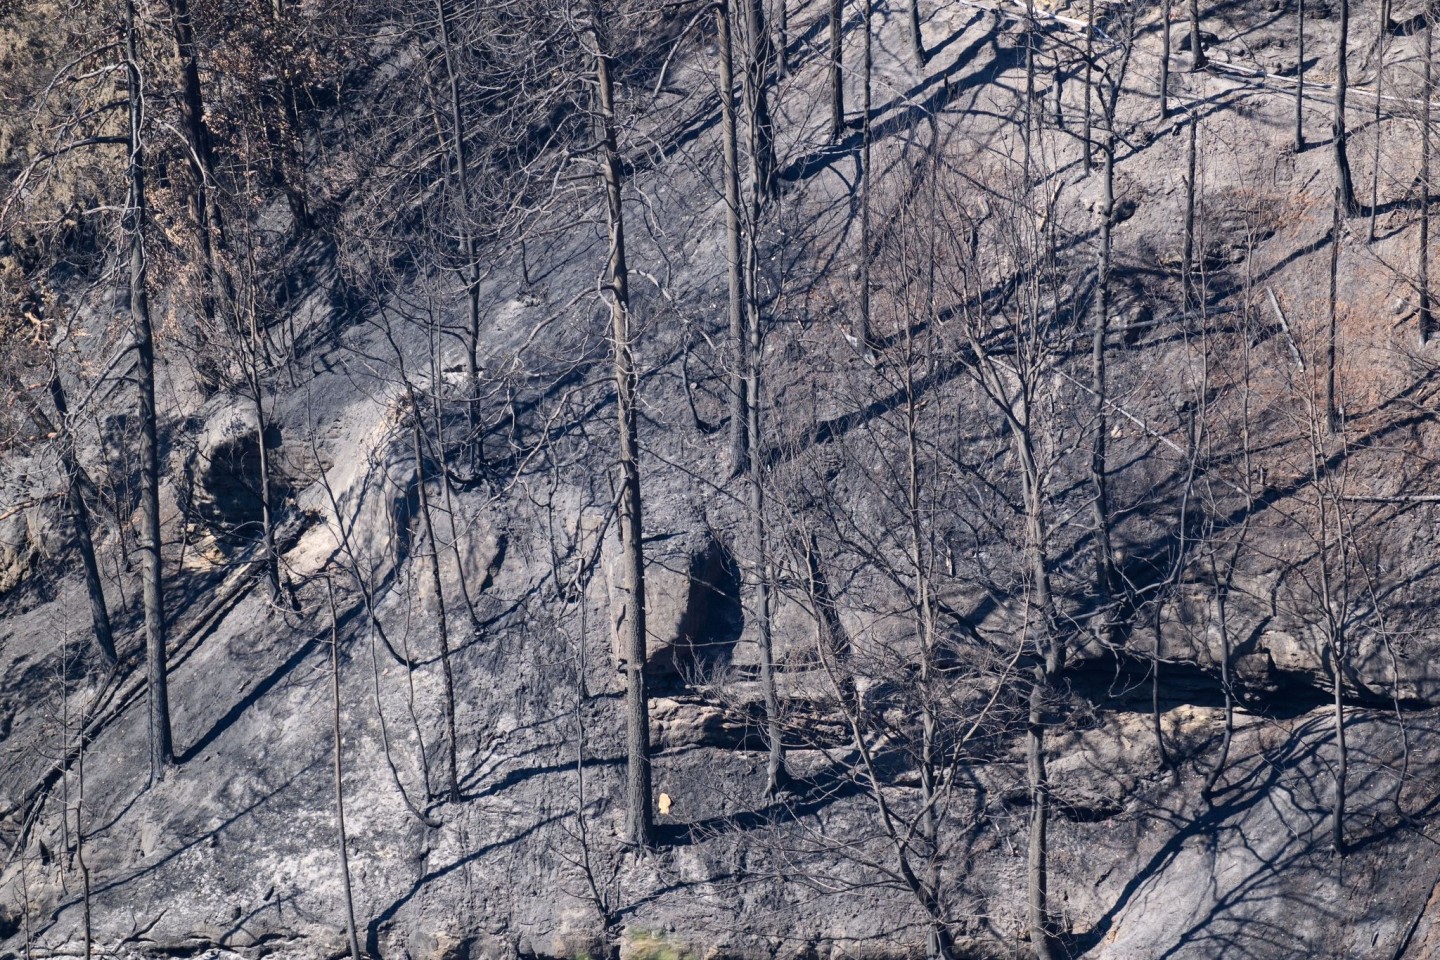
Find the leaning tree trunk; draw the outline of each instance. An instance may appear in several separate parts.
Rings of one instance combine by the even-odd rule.
[[[905,13],[907,26],[907,32],[912,55],[917,65],[923,68],[927,65],[929,56],[925,48],[923,40],[922,21],[919,0],[909,0]]]
[[[82,559],[90,608],[94,640],[109,665],[114,666],[118,661],[107,604],[94,549],[89,511],[84,500],[81,470],[75,454],[73,431],[69,422],[68,404],[60,377],[58,371],[52,375],[49,388],[59,422],[56,427],[60,430],[62,466],[65,473],[68,507],[75,527],[77,543]]]
[[[748,409],[745,314],[745,270],[742,240],[737,121],[734,98],[733,47],[729,2],[723,0],[715,5],[718,46],[722,113],[723,171],[726,212],[728,306],[728,360],[730,364],[730,437],[729,466],[732,477],[746,468],[747,454]]]
[[[264,387],[260,373],[261,338],[256,311],[250,310],[250,355],[248,359],[250,389],[254,410],[260,485],[262,547],[267,578],[270,588],[272,601],[278,602],[281,595],[281,583],[279,571],[279,561],[272,504],[272,472],[267,437],[269,424],[264,401]]]
[[[338,618],[332,583],[328,583],[331,630],[330,646],[332,703],[331,708],[333,757],[333,782],[335,795],[336,839],[344,902],[348,944],[352,960],[361,960],[351,881],[345,820],[342,753],[341,706],[338,647]]]
[[[654,835],[648,704],[645,674],[646,652],[642,501],[639,468],[637,386],[629,312],[628,279],[622,199],[622,168],[615,129],[615,112],[610,58],[603,46],[598,9],[592,3],[590,32],[593,43],[602,145],[601,169],[606,192],[610,251],[607,294],[611,307],[621,483],[619,510],[623,584],[626,605],[619,628],[626,675],[627,754],[627,807],[624,836],[626,843],[644,849],[653,845]]]
[[[1336,61],[1336,78],[1332,127],[1332,143],[1336,175],[1337,200],[1344,215],[1349,217],[1356,216],[1359,212],[1348,153],[1348,139],[1346,117],[1346,103],[1348,87],[1348,45],[1350,0],[1340,0]]]
[[[175,763],[168,705],[167,662],[159,493],[160,475],[155,384],[153,328],[148,297],[147,263],[143,232],[147,214],[142,128],[144,108],[138,57],[138,35],[134,0],[127,0],[125,38],[129,124],[129,201],[124,215],[129,247],[129,295],[137,357],[136,376],[140,433],[141,517],[142,588],[147,657],[150,777],[151,784],[160,782]]]

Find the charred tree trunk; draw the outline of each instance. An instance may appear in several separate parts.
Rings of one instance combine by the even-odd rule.
[[[1334,853],[1341,857],[1348,851],[1344,826],[1347,795],[1348,750],[1346,740],[1343,686],[1345,652],[1344,611],[1337,608],[1344,602],[1344,596],[1337,596],[1337,586],[1344,592],[1343,582],[1337,585],[1331,571],[1330,551],[1332,544],[1328,505],[1321,484],[1322,443],[1312,432],[1311,449],[1312,479],[1318,498],[1320,604],[1323,612],[1332,677],[1332,715],[1336,752],[1332,786],[1330,831]],[[1339,515],[1337,503],[1337,520],[1333,542],[1340,551],[1340,565],[1344,568],[1346,547],[1343,520]]]
[[[1101,245],[1097,267],[1097,289],[1096,310],[1093,323],[1091,389],[1094,399],[1094,433],[1090,469],[1093,492],[1092,515],[1094,526],[1094,573],[1097,605],[1105,621],[1109,619],[1108,607],[1114,592],[1113,552],[1111,544],[1107,468],[1108,414],[1107,407],[1108,395],[1106,343],[1111,305],[1112,234],[1114,215],[1114,159],[1115,137],[1112,129],[1107,131],[1103,148],[1103,190],[1100,214]]]
[[[435,534],[427,486],[426,458],[421,432],[421,419],[418,401],[412,391],[410,400],[413,416],[412,430],[413,450],[416,462],[416,487],[424,535],[428,541],[427,568],[437,603],[436,621],[444,689],[443,705],[446,730],[447,797],[450,802],[459,802],[461,798],[458,776],[458,744],[455,690],[448,625],[448,613],[445,601],[439,559],[439,543]]]
[[[1376,238],[1379,201],[1379,185],[1381,161],[1381,126],[1383,119],[1383,88],[1385,57],[1388,50],[1388,35],[1390,20],[1390,0],[1381,0],[1378,13],[1379,28],[1377,33],[1375,97],[1373,121],[1374,143],[1370,190],[1370,208],[1366,242],[1373,243]]]
[[[1084,50],[1085,54],[1083,133],[1084,164],[1087,172],[1093,169],[1093,107],[1094,93],[1093,88],[1094,56],[1095,0],[1088,0],[1087,7],[1086,33]]]
[[[1220,681],[1224,700],[1224,725],[1219,756],[1201,788],[1201,796],[1208,800],[1214,793],[1220,778],[1224,773],[1235,728],[1234,717],[1234,694],[1230,675],[1232,654],[1228,620],[1228,595],[1230,571],[1227,571],[1225,583],[1222,583],[1213,555],[1210,561],[1212,586],[1216,605],[1217,622],[1222,648]]]
[[[776,39],[775,48],[776,73],[779,78],[787,78],[789,70],[789,27],[788,8],[786,0],[775,0]]]
[[[843,28],[845,0],[830,0],[829,6],[828,25],[829,54],[828,61],[831,122],[831,141],[837,144],[843,139],[845,124],[845,107],[843,65]]]
[[[1186,162],[1187,169],[1186,182],[1186,205],[1184,217],[1184,233],[1182,257],[1182,298],[1184,310],[1188,313],[1196,304],[1198,297],[1194,280],[1195,270],[1195,252],[1196,212],[1198,189],[1197,179],[1198,157],[1197,159],[1199,115],[1193,113],[1188,124]]]
[[[757,318],[753,312],[750,318],[750,447],[749,483],[753,546],[755,553],[756,603],[754,612],[762,694],[766,713],[767,768],[765,793],[767,797],[775,797],[789,785],[780,719],[780,706],[775,673],[771,613],[771,578],[768,566],[767,533],[764,512],[763,458],[759,440],[761,424],[760,382],[762,369],[762,346]]]
[[[192,18],[187,0],[168,0],[177,57],[180,62],[183,80],[180,101],[188,150],[187,158],[195,183],[190,199],[190,211],[199,241],[203,275],[202,312],[207,321],[214,319],[216,308],[218,272],[215,255],[214,244],[219,236],[218,218],[209,197],[213,165],[210,135],[205,123],[204,100]]]
[[[775,675],[771,614],[772,599],[764,508],[764,461],[761,440],[763,353],[763,327],[761,311],[758,229],[762,200],[758,192],[752,192],[745,229],[746,265],[745,269],[748,343],[746,353],[748,362],[746,392],[749,403],[748,415],[749,485],[756,592],[755,620],[761,684],[766,716],[767,768],[765,795],[773,797],[789,785],[789,777],[786,769],[780,718],[780,706]]]
[[[1342,225],[1342,201],[1338,189],[1333,208],[1329,271],[1328,324],[1325,391],[1327,429],[1332,433],[1338,432],[1340,425],[1340,413],[1338,405],[1336,379],[1338,328],[1338,267]]]
[[[861,0],[862,16],[862,95],[861,140],[859,265],[860,269],[859,314],[855,332],[856,347],[866,358],[872,354],[871,308],[870,297],[870,200],[872,149],[872,125],[871,121],[873,52],[871,31],[873,12],[873,0]]]
[[[341,708],[338,649],[338,619],[332,584],[328,583],[331,629],[331,668],[333,767],[333,782],[335,794],[336,832],[337,849],[340,867],[348,943],[352,960],[361,960],[350,875],[344,804],[341,722]]]
[[[1035,38],[1037,31],[1034,7],[1034,0],[1026,0],[1026,18],[1024,23],[1025,43],[1025,79],[1024,124],[1022,132],[1023,151],[1022,168],[1026,184],[1029,182],[1032,163],[1032,143],[1038,124],[1035,118],[1036,80],[1036,47]],[[1057,84],[1059,74],[1057,69]]]
[[[77,545],[80,552],[85,574],[94,640],[108,664],[113,667],[118,661],[107,604],[94,549],[89,511],[84,500],[81,470],[75,454],[73,431],[70,423],[67,399],[58,372],[53,374],[49,386],[52,401],[56,409],[60,434],[62,467],[65,473],[68,508],[75,527]]]
[[[1015,445],[1020,462],[1026,513],[1026,529],[1037,620],[1028,629],[1040,633],[1036,640],[1037,653],[1044,661],[1035,665],[1029,693],[1029,718],[1027,726],[1027,772],[1031,803],[1027,868],[1028,916],[1031,945],[1039,960],[1050,960],[1054,955],[1050,942],[1048,896],[1048,839],[1049,787],[1044,753],[1045,702],[1053,684],[1065,667],[1065,648],[1055,621],[1047,550],[1048,530],[1044,515],[1043,482],[1034,453],[1028,401],[1022,415],[1012,417]]]
[[[1306,67],[1305,62],[1305,0],[1297,0],[1297,80],[1295,104],[1294,137],[1295,150],[1298,154],[1305,149],[1304,122],[1304,88]]]
[[[776,190],[775,173],[774,125],[769,105],[771,74],[774,52],[766,24],[764,0],[740,0],[744,16],[745,49],[744,93],[747,105],[752,188],[765,204],[773,198]]]
[[[1425,29],[1421,129],[1420,211],[1418,263],[1418,337],[1422,345],[1428,342],[1433,330],[1433,319],[1429,277],[1431,169],[1432,137],[1431,127],[1432,113],[1430,98],[1433,94],[1433,28],[1434,4],[1429,2],[1425,5],[1426,21]]]
[[[914,374],[917,355],[911,327],[907,325],[905,340],[904,384],[907,469],[907,517],[909,524],[913,600],[920,653],[918,687],[921,721],[921,745],[919,761],[921,816],[919,825],[925,858],[924,897],[931,920],[927,935],[927,955],[934,960],[949,960],[954,951],[939,900],[941,879],[940,820],[936,810],[943,748],[939,740],[940,724],[935,701],[937,625],[932,595],[930,556],[927,546],[927,524],[922,497],[921,439],[919,417],[921,401]]]
[[[1171,20],[1172,16],[1172,0],[1164,0],[1162,11],[1162,55],[1160,69],[1159,114],[1161,121],[1168,119],[1170,112],[1169,106],[1170,64],[1172,53]]]
[[[1189,18],[1190,22],[1191,66],[1192,71],[1198,71],[1204,69],[1208,62],[1203,49],[1200,21],[1199,0],[1188,0]]]
[[[295,82],[287,63],[281,67],[284,74],[279,83],[279,104],[285,120],[271,146],[276,156],[273,172],[284,191],[295,223],[295,234],[302,236],[312,230],[316,224],[308,200],[303,151],[294,149],[294,142],[302,135],[299,119],[299,103]],[[285,0],[271,0],[271,11],[274,29],[281,34],[287,29],[285,22],[289,8]],[[285,162],[282,158],[288,156],[297,169],[287,172]]]
[[[1346,105],[1348,86],[1348,45],[1350,0],[1340,0],[1336,61],[1336,78],[1332,127],[1332,144],[1336,175],[1337,199],[1345,217],[1351,217],[1359,214],[1348,153],[1348,139],[1346,115]]]
[[[623,176],[616,133],[614,99],[610,58],[604,47],[598,10],[592,3],[590,33],[593,43],[602,152],[601,165],[607,200],[609,255],[607,295],[611,310],[621,485],[618,516],[622,549],[622,576],[626,607],[619,627],[626,674],[627,762],[627,810],[623,840],[630,845],[646,850],[654,844],[652,784],[646,680],[645,588],[642,531],[643,526],[638,437],[637,382],[630,325],[628,283],[622,191]]]
[[[1345,727],[1345,710],[1343,700],[1343,639],[1337,625],[1331,624],[1333,632],[1331,646],[1332,663],[1333,723],[1336,746],[1336,761],[1332,797],[1331,826],[1332,844],[1335,854],[1342,856],[1348,851],[1344,826],[1347,791],[1348,750]]]
[[[745,318],[745,254],[742,250],[742,203],[739,173],[737,118],[734,99],[733,46],[729,5],[728,0],[719,0],[715,7],[719,58],[722,116],[723,170],[726,211],[729,361],[730,365],[730,439],[729,464],[731,475],[736,476],[746,468],[749,413]]]
[[[142,588],[147,657],[150,783],[159,783],[175,763],[168,705],[167,658],[159,494],[160,474],[155,386],[153,327],[150,314],[144,228],[147,217],[143,134],[144,105],[138,57],[138,32],[134,0],[126,0],[125,46],[129,119],[129,197],[125,213],[125,227],[129,250],[129,297],[137,357],[138,415],[140,431],[141,519]]]
[[[909,0],[905,13],[908,38],[912,55],[917,65],[922,68],[927,65],[929,56],[924,46],[920,5],[920,0]]]
[[[248,361],[249,386],[254,411],[260,485],[262,544],[266,573],[270,588],[272,602],[281,598],[281,584],[272,503],[272,475],[267,437],[269,424],[264,401],[264,385],[260,374],[262,350],[261,336],[256,311],[252,309],[250,313],[250,354]]]
[[[1030,794],[1030,811],[1027,871],[1029,939],[1037,960],[1052,960],[1048,910],[1048,781],[1044,751],[1044,705],[1048,683],[1047,670],[1036,665],[1030,687],[1027,732],[1027,770]]]
[[[465,284],[467,303],[467,321],[465,345],[466,405],[469,434],[469,449],[472,473],[481,467],[481,429],[479,407],[479,363],[481,312],[480,303],[480,266],[475,235],[470,223],[470,175],[467,142],[469,130],[461,96],[459,72],[448,7],[445,0],[435,0],[446,77],[452,142],[452,160],[459,205],[458,222],[464,264],[461,272]]]

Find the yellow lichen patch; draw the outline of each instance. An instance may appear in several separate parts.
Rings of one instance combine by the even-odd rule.
[[[621,960],[697,960],[698,954],[690,945],[660,933],[640,929],[628,934],[621,946]]]

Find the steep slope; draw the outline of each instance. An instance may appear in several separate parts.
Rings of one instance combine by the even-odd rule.
[[[238,397],[201,398],[183,356],[166,368],[174,718],[180,769],[149,786],[134,576],[111,541],[123,665],[109,676],[89,648],[81,582],[66,559],[53,463],[9,461],[6,498],[41,501],[8,519],[0,698],[4,827],[0,957],[81,954],[87,913],[100,948],[118,954],[339,956],[347,951],[334,822],[330,640],[336,638],[348,850],[362,949],[384,958],[577,957],[602,951],[608,912],[626,956],[891,957],[921,952],[927,930],[868,792],[875,779],[913,817],[914,605],[906,575],[906,425],[924,435],[925,527],[956,692],[947,723],[986,717],[984,736],[946,771],[940,873],[960,953],[1024,956],[1028,796],[1017,662],[1031,612],[1017,455],[977,372],[986,356],[1023,357],[1004,331],[1034,334],[1038,448],[1045,464],[1058,608],[1077,649],[1050,731],[1052,907],[1071,953],[1093,957],[1429,956],[1433,939],[1437,680],[1434,652],[1433,347],[1416,348],[1410,315],[1415,147],[1402,118],[1389,121],[1379,239],[1345,238],[1339,274],[1344,432],[1333,441],[1319,424],[1328,303],[1330,155],[1288,150],[1292,102],[1282,85],[1231,72],[1171,75],[1177,114],[1154,119],[1160,25],[1145,4],[1117,104],[1115,303],[1107,406],[1116,557],[1130,588],[1119,636],[1095,628],[1090,578],[1090,341],[1101,176],[1081,159],[1077,35],[1061,21],[1040,27],[1041,63],[1069,61],[1062,124],[1049,120],[1028,146],[1037,188],[1017,186],[1027,36],[1014,17],[966,3],[926,11],[927,68],[910,65],[899,10],[876,16],[874,357],[855,348],[859,133],[828,144],[821,4],[791,7],[794,67],[777,89],[782,188],[765,224],[767,428],[776,630],[795,792],[765,799],[752,550],[745,486],[719,463],[727,372],[722,353],[726,269],[718,119],[707,41],[683,49],[653,110],[650,90],[628,89],[629,206],[642,375],[644,478],[662,845],[647,857],[620,850],[624,722],[614,643],[613,402],[598,281],[607,251],[597,193],[556,205],[522,250],[497,249],[485,286],[486,471],[429,486],[435,534],[425,534],[416,481],[437,476],[434,454],[416,452],[409,404],[459,373],[463,290],[418,268],[411,287],[355,302],[330,241],[315,242],[294,312],[304,350],[273,386],[279,462],[290,492],[280,537],[294,602],[272,602],[250,554],[180,536],[196,496],[220,509],[246,458],[222,456],[246,422]],[[1294,24],[1288,8],[1234,4],[1206,11],[1217,61],[1283,71]],[[821,607],[832,609],[854,648],[880,773],[857,760],[817,648]],[[1340,859],[1327,846],[1333,759],[1328,642],[1345,626],[1350,851]],[[1200,118],[1198,295],[1179,278],[1188,123]],[[437,622],[442,601],[451,633],[461,801],[443,802],[445,720]],[[1026,300],[1033,239],[1058,235],[1049,291]],[[1239,706],[1224,769],[1208,800],[1200,789],[1220,754],[1227,683]],[[1391,81],[1406,96],[1418,39],[1394,40]],[[828,590],[804,575],[805,543],[818,544]],[[1330,20],[1319,19],[1311,51],[1324,64]]]

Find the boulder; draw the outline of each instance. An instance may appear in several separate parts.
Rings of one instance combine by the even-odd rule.
[[[728,665],[743,623],[739,592],[740,580],[737,566],[728,549],[711,535],[694,538],[680,538],[683,545],[647,559],[645,574],[647,655],[646,678],[662,688],[689,682]],[[625,670],[625,653],[621,648],[621,628],[626,602],[617,543],[605,566],[612,614],[612,653],[618,670]]]

